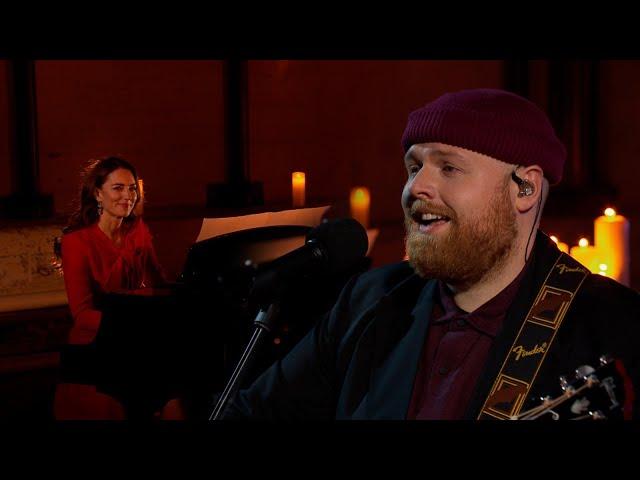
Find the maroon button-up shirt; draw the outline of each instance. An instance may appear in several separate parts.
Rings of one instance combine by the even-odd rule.
[[[494,339],[501,327],[507,311],[513,300],[520,284],[524,272],[524,268],[515,280],[493,298],[472,312],[468,313],[460,309],[455,303],[451,292],[443,282],[439,282],[439,295],[435,302],[426,338],[416,376],[412,396],[407,414],[407,419],[429,420],[434,419],[462,419],[473,395],[476,384],[483,370]]]

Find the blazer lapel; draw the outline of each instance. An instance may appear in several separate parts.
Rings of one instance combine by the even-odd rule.
[[[430,281],[426,283],[416,275],[409,279],[408,284],[401,288],[397,288],[381,300],[376,318],[372,324],[373,362],[371,371],[370,384],[366,407],[367,418],[386,419],[405,419],[412,392],[415,376],[427,329],[429,319],[433,305],[433,296],[437,281]]]

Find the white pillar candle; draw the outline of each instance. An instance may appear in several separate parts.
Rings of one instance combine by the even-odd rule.
[[[306,181],[304,172],[292,172],[292,201],[293,207],[303,207],[305,204],[305,190],[306,186],[305,183]]]
[[[595,236],[595,246],[601,252],[602,258],[602,263],[607,264],[607,275],[626,286],[630,286],[630,221],[621,215],[616,214],[615,210],[611,208],[606,208],[603,216],[599,216],[594,222]]]
[[[351,216],[360,223],[363,227],[368,228],[369,224],[370,202],[370,194],[368,189],[364,187],[356,187],[351,190],[350,200]]]

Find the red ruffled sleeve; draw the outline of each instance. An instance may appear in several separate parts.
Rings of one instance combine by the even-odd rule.
[[[94,339],[100,324],[102,314],[94,306],[94,295],[91,282],[92,275],[89,263],[89,249],[78,233],[72,233],[64,236],[62,240],[62,262],[65,284],[69,305],[74,322],[74,326],[70,334],[69,343],[89,343]]]

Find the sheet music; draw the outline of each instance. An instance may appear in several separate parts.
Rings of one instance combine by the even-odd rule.
[[[274,226],[303,226],[314,227],[320,224],[324,215],[330,206],[290,210],[221,218],[205,218],[196,242],[202,241],[229,233],[255,228]],[[246,253],[253,262],[258,264],[276,258],[304,245],[305,237],[301,236],[257,242],[247,249]],[[367,229],[369,247],[366,255],[370,255],[379,233],[379,229]]]
[[[218,218],[207,218],[203,219],[202,227],[196,241],[198,242],[229,233],[254,228],[274,226],[305,226],[314,227],[319,225],[323,216],[330,206],[289,210],[274,212],[269,212],[232,217]]]

